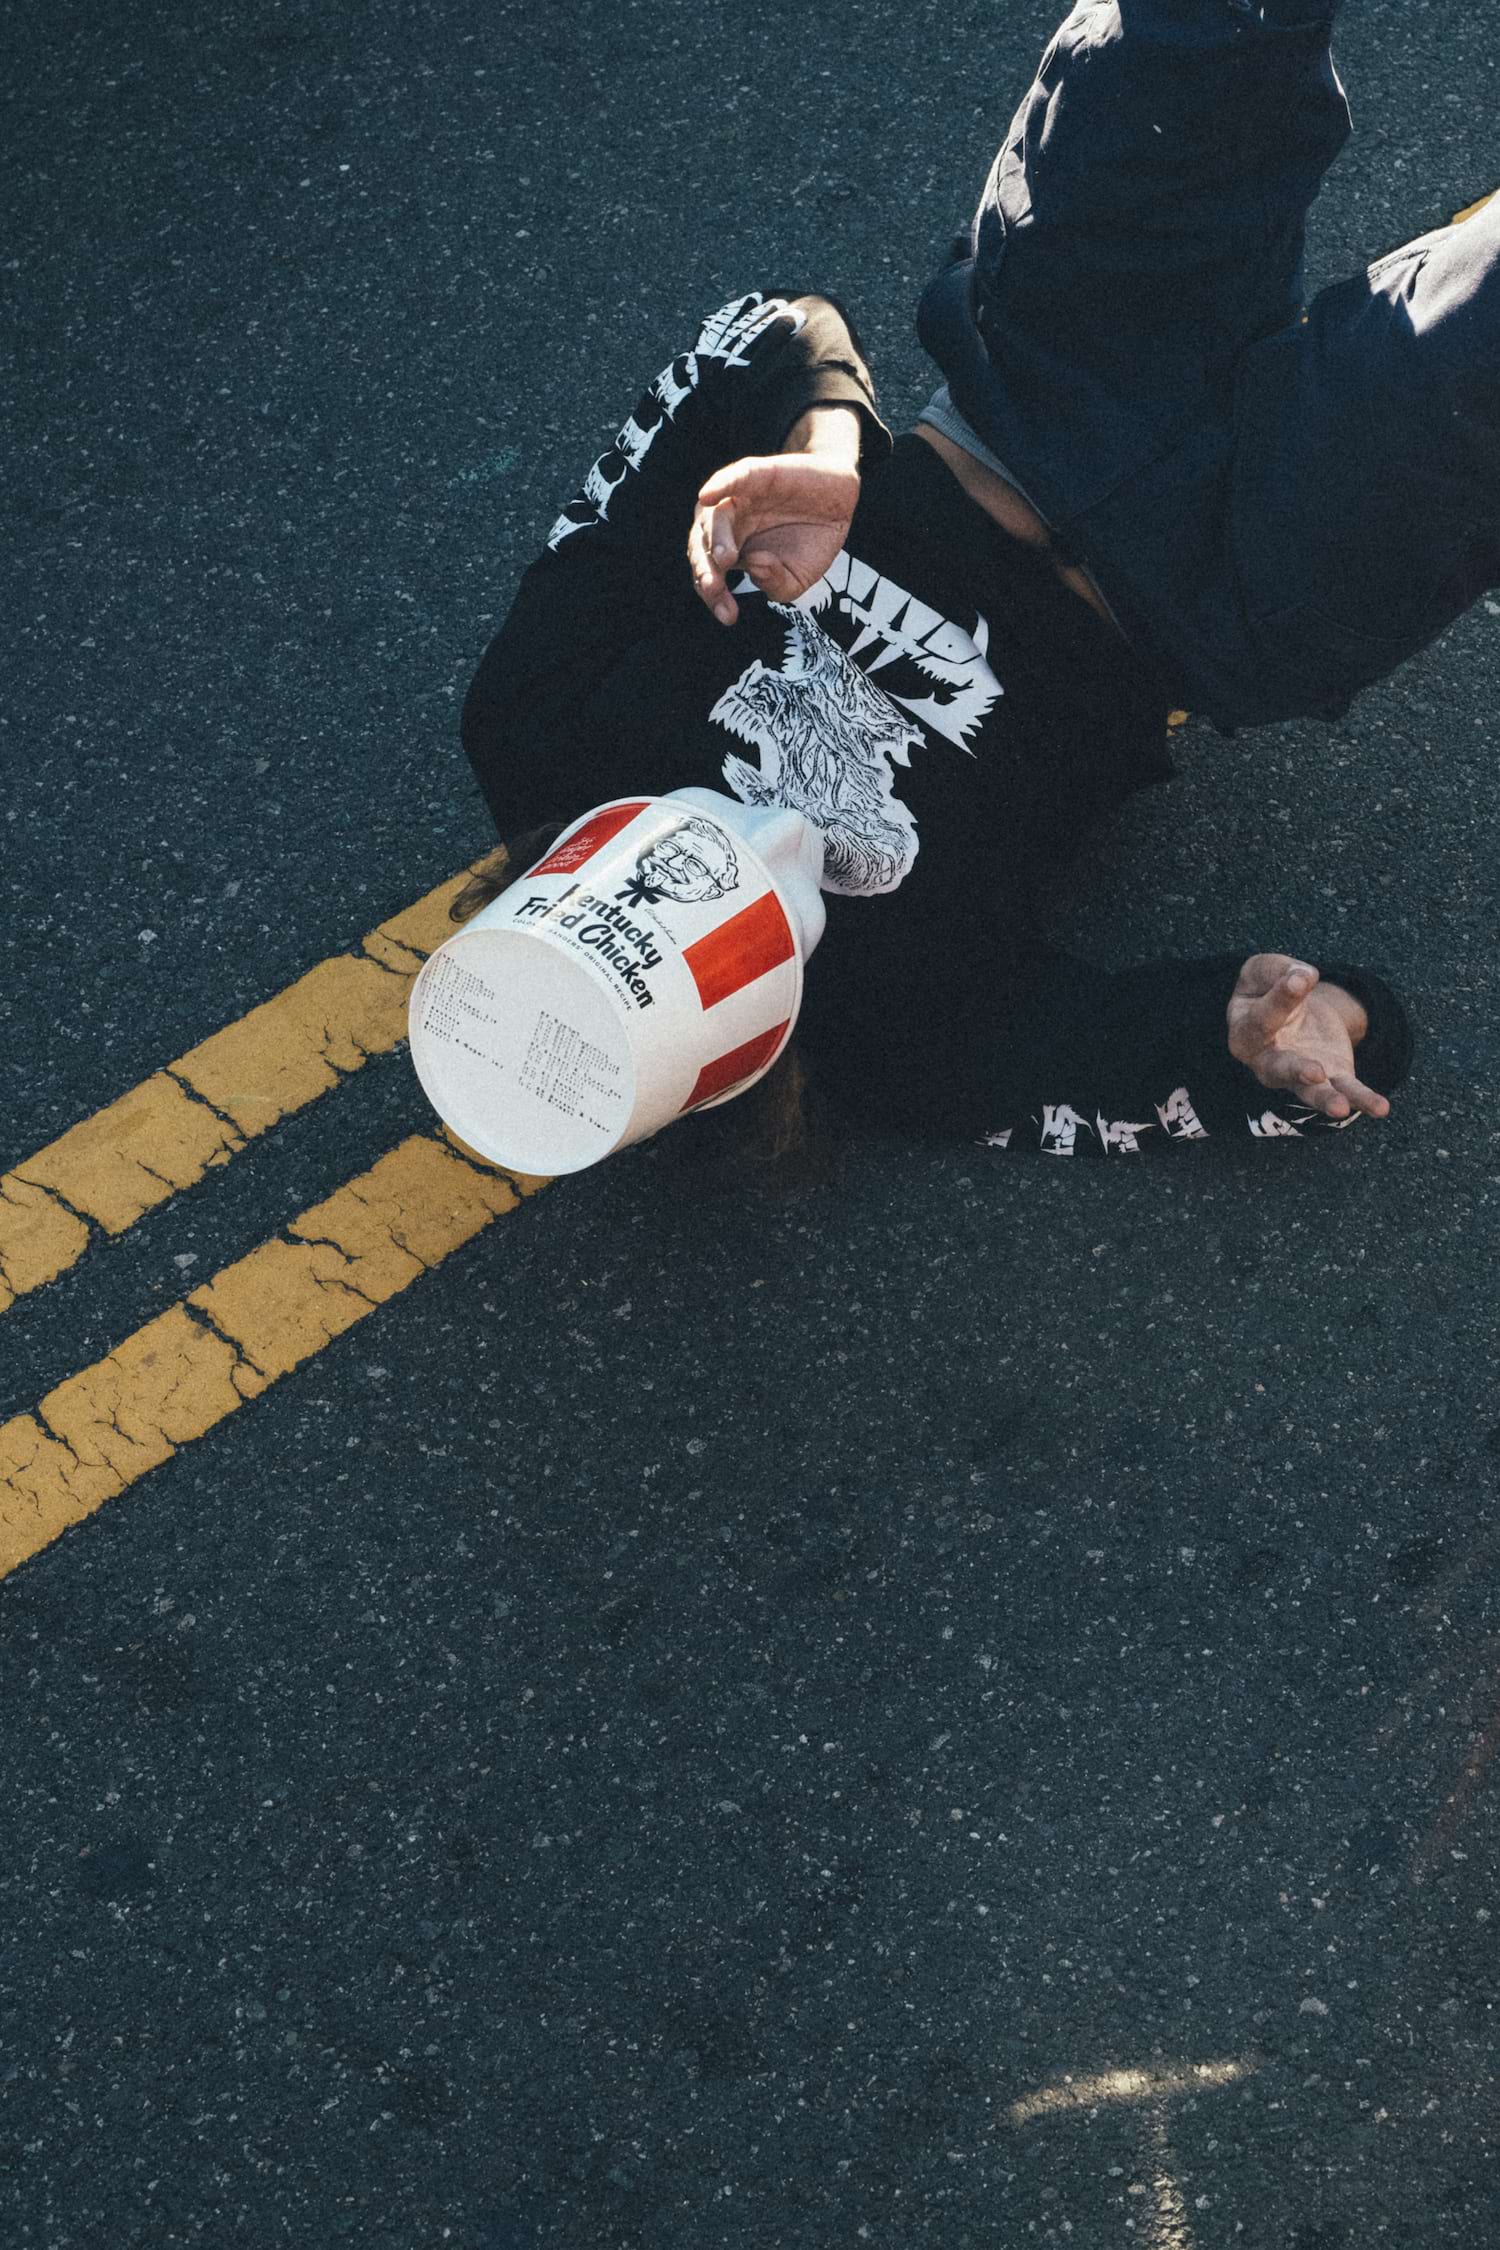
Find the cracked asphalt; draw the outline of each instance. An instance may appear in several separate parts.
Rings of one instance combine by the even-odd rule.
[[[1180,737],[1181,774],[1091,855],[1059,929],[1102,960],[1262,943],[1379,958],[1411,996],[1424,1046],[1396,1118],[1316,1146],[1203,1147],[1159,1164],[1063,1167],[870,1139],[803,1193],[721,1192],[667,1142],[537,1195],[0,1583],[0,2234],[19,2250],[246,2243],[825,2250],[826,2245],[1294,2250],[1491,2245],[1500,2219],[1496,2137],[1497,1202],[1495,618],[1483,607],[1338,724]],[[0,1172],[451,876],[489,841],[456,744],[457,703],[518,571],[646,373],[734,288],[823,286],[854,309],[897,424],[926,394],[910,309],[1053,25],[1053,4],[524,10],[512,0],[96,10],[24,0],[2,142],[15,216],[0,276],[15,348],[0,998]],[[104,1353],[430,1122],[403,1055],[387,1052],[2,1315],[0,1420]],[[1491,27],[1457,0],[1351,0],[1338,50],[1357,129],[1317,214],[1314,286],[1442,220],[1496,185]]]

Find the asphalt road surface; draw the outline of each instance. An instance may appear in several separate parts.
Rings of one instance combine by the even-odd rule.
[[[0,2242],[29,2250],[204,2244],[949,2250],[1492,2245],[1500,2229],[1497,2123],[1500,1374],[1497,1370],[1496,614],[1484,606],[1338,724],[1180,736],[1181,775],[1093,854],[1066,908],[1071,940],[1106,962],[1238,943],[1378,958],[1412,996],[1424,1048],[1394,1119],[1323,1143],[1200,1147],[1133,1169],[868,1140],[804,1193],[711,1192],[661,1144],[530,1197],[90,1510],[0,1583]],[[518,571],[647,374],[735,289],[830,288],[857,311],[895,423],[926,395],[910,310],[1052,28],[1051,5],[395,6],[21,5],[4,98],[5,296],[18,367],[7,495],[0,1172],[11,1171],[454,875],[491,840],[456,744],[457,704]],[[391,1044],[134,1222],[103,1233],[0,1315],[0,1419],[26,1437],[36,1407],[433,1122]],[[1314,285],[1447,218],[1495,185],[1496,46],[1482,9],[1351,0],[1338,51],[1357,122],[1315,225]]]

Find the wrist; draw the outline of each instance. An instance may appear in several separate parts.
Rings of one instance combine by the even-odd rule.
[[[842,403],[810,406],[794,423],[781,448],[783,452],[811,455],[852,471],[858,470],[861,441],[860,419],[857,410]]]

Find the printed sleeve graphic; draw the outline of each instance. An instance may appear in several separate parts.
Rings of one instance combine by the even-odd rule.
[[[1158,1130],[1156,1121],[1143,1122],[1122,1120],[1109,1121],[1101,1114],[1096,1119],[1096,1130],[1103,1153],[1135,1154],[1141,1151],[1141,1135]]]
[[[697,358],[714,360],[729,366],[748,366],[748,350],[760,334],[781,317],[791,320],[794,334],[804,326],[804,315],[780,297],[765,299],[757,291],[727,304],[706,319],[693,348]]]
[[[1186,1087],[1181,1085],[1170,1094],[1165,1104],[1155,1104],[1161,1124],[1171,1139],[1201,1139],[1209,1137],[1195,1111]]]
[[[640,470],[662,426],[671,422],[699,385],[703,361],[731,367],[747,367],[749,347],[777,320],[790,320],[795,331],[803,326],[804,316],[783,299],[751,294],[732,301],[707,318],[691,351],[674,358],[655,379],[642,402],[620,428],[611,447],[593,463],[579,495],[565,505],[548,534],[547,547],[554,552],[573,534],[608,519],[612,496],[626,477]]]
[[[1073,1155],[1078,1134],[1090,1130],[1087,1121],[1066,1103],[1055,1105],[1044,1105],[1041,1123],[1039,1146],[1045,1154],[1069,1157]]]
[[[1024,1146],[1049,1156],[1065,1158],[1084,1153],[1104,1157],[1142,1153],[1148,1137],[1160,1134],[1167,1141],[1195,1141],[1209,1138],[1186,1087],[1178,1086],[1164,1103],[1150,1103],[1157,1113],[1155,1121],[1113,1120],[1100,1111],[1092,1121],[1067,1101],[1044,1102],[1021,1122],[989,1130],[978,1136],[977,1145],[1001,1150]],[[1342,1131],[1357,1121],[1357,1111],[1337,1120],[1292,1101],[1285,1112],[1272,1106],[1244,1116],[1250,1136],[1262,1140],[1303,1139],[1309,1132]]]
[[[695,356],[687,353],[674,360],[655,379],[643,401],[621,427],[611,447],[592,464],[579,495],[565,505],[548,534],[547,547],[555,552],[570,535],[607,520],[613,494],[629,474],[639,471],[662,425],[671,421],[698,383],[698,369]]]

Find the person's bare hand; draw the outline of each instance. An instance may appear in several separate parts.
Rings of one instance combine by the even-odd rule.
[[[1260,952],[1246,960],[1228,1005],[1228,1041],[1231,1054],[1250,1069],[1263,1086],[1295,1095],[1309,1107],[1338,1123],[1358,1113],[1381,1119],[1390,1113],[1388,1100],[1361,1082],[1354,1070],[1354,1049],[1367,1027],[1364,1011],[1352,995],[1339,986],[1321,983],[1317,969],[1286,954]]]
[[[843,547],[860,493],[857,418],[851,413],[827,409],[805,418],[808,433],[807,446],[764,457],[746,457],[719,470],[699,491],[687,551],[697,594],[722,624],[734,624],[739,610],[727,583],[729,571],[738,567],[772,601],[792,603],[822,577]]]

